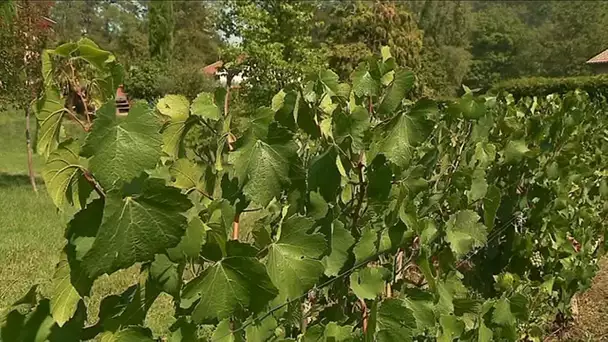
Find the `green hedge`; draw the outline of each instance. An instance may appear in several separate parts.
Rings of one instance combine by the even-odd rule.
[[[512,93],[515,98],[527,96],[544,96],[554,93],[559,93],[561,94],[578,89],[585,91],[592,96],[601,95],[608,97],[608,74],[604,75],[556,78],[534,77],[514,79],[501,82],[493,86],[489,92],[493,94],[498,94],[504,92]]]

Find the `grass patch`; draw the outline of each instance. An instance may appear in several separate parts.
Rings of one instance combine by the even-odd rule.
[[[60,255],[60,251],[65,242],[63,236],[65,227],[72,215],[57,211],[46,191],[41,178],[37,176],[38,194],[34,193],[30,186],[27,174],[27,153],[25,145],[25,117],[16,111],[0,113],[0,266],[0,315],[4,312],[34,284],[41,284],[40,291],[47,297],[50,293],[52,276]],[[126,270],[119,271],[109,276],[105,275],[96,280],[91,293],[91,297],[84,299],[89,308],[88,321],[92,324],[98,320],[99,304],[104,297],[114,294],[120,294],[130,286],[137,283],[140,268],[135,266]],[[161,295],[155,302],[146,319],[146,324],[157,334],[166,333],[173,320],[173,306],[170,295]],[[35,154],[34,159],[35,172],[39,175],[44,164],[44,160]],[[35,128],[35,119],[31,127]]]

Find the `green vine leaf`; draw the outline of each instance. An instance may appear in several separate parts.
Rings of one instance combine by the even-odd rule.
[[[114,333],[110,332],[106,332],[102,334],[100,338],[101,342],[154,342],[154,339],[152,337],[152,333],[149,329],[141,327],[131,327]]]
[[[220,322],[217,326],[211,338],[212,341],[223,342],[244,342],[243,336],[238,332],[233,332],[233,325],[230,319],[225,319]]]
[[[284,221],[281,227],[279,239],[268,247],[269,252],[266,262],[266,267],[271,280],[279,290],[282,298],[291,299],[299,296],[312,287],[318,280],[324,271],[323,263],[319,260],[326,250],[327,243],[323,235],[319,233],[308,233],[312,228],[315,222],[311,219],[299,216],[292,216]]]
[[[411,310],[406,307],[401,300],[395,299],[386,299],[380,303],[378,307],[376,327],[377,331],[376,336],[377,341],[382,342],[412,341],[412,333],[415,328],[416,330],[416,321]]]
[[[214,100],[213,94],[202,92],[194,99],[190,108],[192,115],[196,115],[214,121],[220,119],[220,110],[216,104]]]
[[[190,104],[187,98],[181,95],[167,95],[159,100],[156,106],[158,111],[169,119],[165,125],[162,132],[163,150],[167,155],[173,159],[177,159],[179,157],[182,140],[186,130],[186,122],[189,117],[189,110]]]
[[[130,110],[126,117],[120,117],[116,115],[116,109],[113,103],[106,104],[97,112],[98,116],[93,125],[92,130],[86,138],[81,154],[86,157],[90,157],[89,164],[90,169],[95,177],[106,190],[114,187],[118,183],[128,181],[139,175],[145,170],[154,168],[159,160],[161,148],[160,122],[144,102],[137,102]]]
[[[50,308],[52,317],[59,327],[61,327],[73,317],[78,307],[81,298],[77,290],[73,286],[71,282],[71,275],[70,266],[67,260],[67,256],[63,255],[62,258],[56,268],[53,278],[53,290],[50,301]]]
[[[123,193],[116,191],[107,194],[103,218],[99,231],[91,249],[83,258],[83,265],[91,278],[95,278],[104,273],[111,273],[122,268],[126,268],[139,261],[149,261],[153,259],[155,254],[162,253],[166,248],[175,247],[179,242],[187,224],[186,219],[181,213],[187,210],[191,205],[190,200],[177,189],[165,186],[163,180],[157,179],[150,179],[143,181],[139,179],[126,186]]]
[[[501,199],[500,189],[494,185],[490,185],[483,200],[484,216],[484,222],[489,231],[492,231],[494,224],[495,217],[499,207]]]
[[[151,280],[163,291],[169,294],[175,298],[178,298],[181,288],[181,273],[178,269],[178,265],[174,263],[164,254],[157,254],[149,267],[149,275]]]
[[[361,236],[357,242],[353,250],[355,257],[355,261],[357,264],[368,259],[376,254],[377,252],[378,235],[371,226],[365,226],[362,231]]]
[[[62,129],[61,123],[63,116],[67,111],[64,107],[63,100],[60,96],[59,90],[54,87],[50,86],[45,89],[44,96],[36,103],[36,115],[39,126],[37,133],[37,150],[40,155],[47,157],[58,147],[59,143],[60,133]]]
[[[388,270],[382,267],[365,267],[350,274],[350,287],[354,294],[359,298],[373,300],[384,291],[385,283],[384,279],[388,277]]]
[[[479,222],[480,217],[474,211],[468,210],[464,210],[452,215],[446,225],[447,240],[450,244],[451,249],[457,257],[462,257],[473,249],[484,245],[487,239],[487,230],[485,226]]]
[[[254,202],[265,207],[274,198],[278,198],[284,186],[287,186],[290,182],[289,174],[290,166],[290,161],[294,159],[296,151],[296,147],[293,143],[283,144],[268,144],[260,140],[250,139],[246,144],[235,151],[229,154],[229,163],[233,165],[235,174],[246,196]]]
[[[74,141],[70,141],[60,144],[58,149],[51,153],[42,172],[42,176],[50,196],[57,208],[63,210],[66,200],[72,204],[83,208],[89,195],[92,190],[92,186],[83,178],[86,161],[79,157],[79,145]]]
[[[320,193],[326,201],[330,203],[335,201],[340,184],[341,176],[336,164],[337,152],[335,148],[329,148],[329,149],[312,160],[308,172],[308,185],[310,190]]]
[[[506,163],[510,163],[517,162],[521,161],[527,152],[530,151],[525,141],[521,140],[510,140],[507,144],[503,152]]]
[[[367,63],[361,62],[351,76],[353,82],[352,89],[355,95],[360,97],[367,96],[378,96],[380,89],[380,83],[374,79],[369,70]]]
[[[196,259],[199,255],[201,251],[201,247],[206,243],[206,233],[211,229],[204,224],[200,218],[194,216],[188,224],[185,234],[181,239],[178,245],[172,248],[167,249],[167,254],[173,262],[180,262],[186,260]]]
[[[192,318],[196,323],[201,323],[208,319],[216,318],[222,319],[247,309],[255,313],[259,312],[278,294],[278,290],[273,286],[263,265],[255,257],[226,257],[205,270],[202,275],[190,282],[184,290],[183,297],[190,300],[200,296],[200,300],[192,312]]]
[[[354,151],[360,151],[365,148],[364,141],[365,134],[368,130],[370,126],[369,114],[367,110],[360,106],[356,106],[350,114],[341,111],[335,114],[332,119],[333,129],[333,136],[337,144],[341,144],[349,140]]]
[[[355,240],[349,231],[344,228],[344,224],[340,221],[336,220],[331,224],[330,231],[330,253],[322,259],[325,268],[324,272],[326,276],[337,276],[342,268],[343,268],[349,257],[349,250],[355,242]]]
[[[395,72],[393,81],[382,101],[378,109],[378,113],[387,115],[395,111],[407,93],[413,86],[415,79],[413,72],[405,69],[400,69]]]
[[[172,186],[188,191],[194,189],[202,189],[203,185],[201,179],[203,176],[203,168],[190,160],[185,158],[182,158],[177,160],[173,163],[169,169],[171,176],[173,176],[174,180],[171,184]]]
[[[383,154],[389,161],[402,168],[408,165],[414,153],[414,147],[426,139],[430,133],[433,126],[431,121],[425,119],[423,115],[412,116],[404,114],[401,114],[396,116],[387,123],[385,127],[379,125],[382,129],[376,129],[376,136],[372,143],[368,161],[373,159],[379,154]]]
[[[274,336],[275,330],[278,326],[276,319],[271,315],[258,322],[255,322],[251,325],[247,327],[245,331],[246,333],[246,341],[253,342],[264,342],[270,340]]]

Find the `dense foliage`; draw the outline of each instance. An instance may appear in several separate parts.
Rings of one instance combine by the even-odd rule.
[[[565,94],[572,91],[579,90],[585,91],[592,96],[597,96],[604,97],[608,96],[608,75],[598,75],[596,76],[582,76],[574,77],[554,78],[536,77],[515,79],[499,82],[490,89],[491,92],[496,93],[504,92],[511,93],[514,97],[519,98],[529,96],[536,96],[543,97],[552,93]]]
[[[379,58],[372,58],[359,65],[346,84],[332,71],[324,70],[299,83],[290,84],[273,97],[270,106],[258,108],[242,128],[235,129],[223,89],[200,94],[192,101],[181,95],[165,95],[152,110],[145,102],[135,102],[127,116],[118,115],[111,97],[99,108],[84,141],[62,138],[60,127],[68,117],[61,93],[48,88],[37,108],[42,126],[51,117],[55,125],[42,153],[48,158],[43,175],[50,195],[60,210],[71,204],[79,210],[65,229],[66,244],[55,273],[51,297],[41,299],[35,288],[16,304],[0,327],[2,341],[29,341],[34,335],[38,340],[75,341],[101,336],[102,341],[153,341],[150,331],[142,326],[148,309],[162,291],[173,297],[176,320],[166,338],[172,341],[288,341],[410,341],[414,340],[471,341],[539,340],[554,320],[568,315],[571,296],[590,284],[598,254],[604,251],[608,190],[605,98],[591,99],[583,92],[524,99],[476,97],[470,91],[457,101],[441,106],[425,98],[412,103],[406,99],[415,81],[412,71],[398,66],[386,47]],[[99,321],[87,326],[85,301],[96,278],[136,264],[140,266],[140,281],[121,294],[107,297],[100,304]],[[56,47],[53,71],[71,60],[84,60],[101,75],[112,75],[115,57],[86,40]],[[206,144],[196,160],[186,158],[182,137],[196,124],[207,127]],[[210,337],[198,336],[199,330],[211,329]]]

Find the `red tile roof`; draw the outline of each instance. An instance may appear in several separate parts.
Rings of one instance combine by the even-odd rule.
[[[608,49],[604,51],[595,56],[587,61],[586,63],[590,64],[607,63],[608,63]]]

